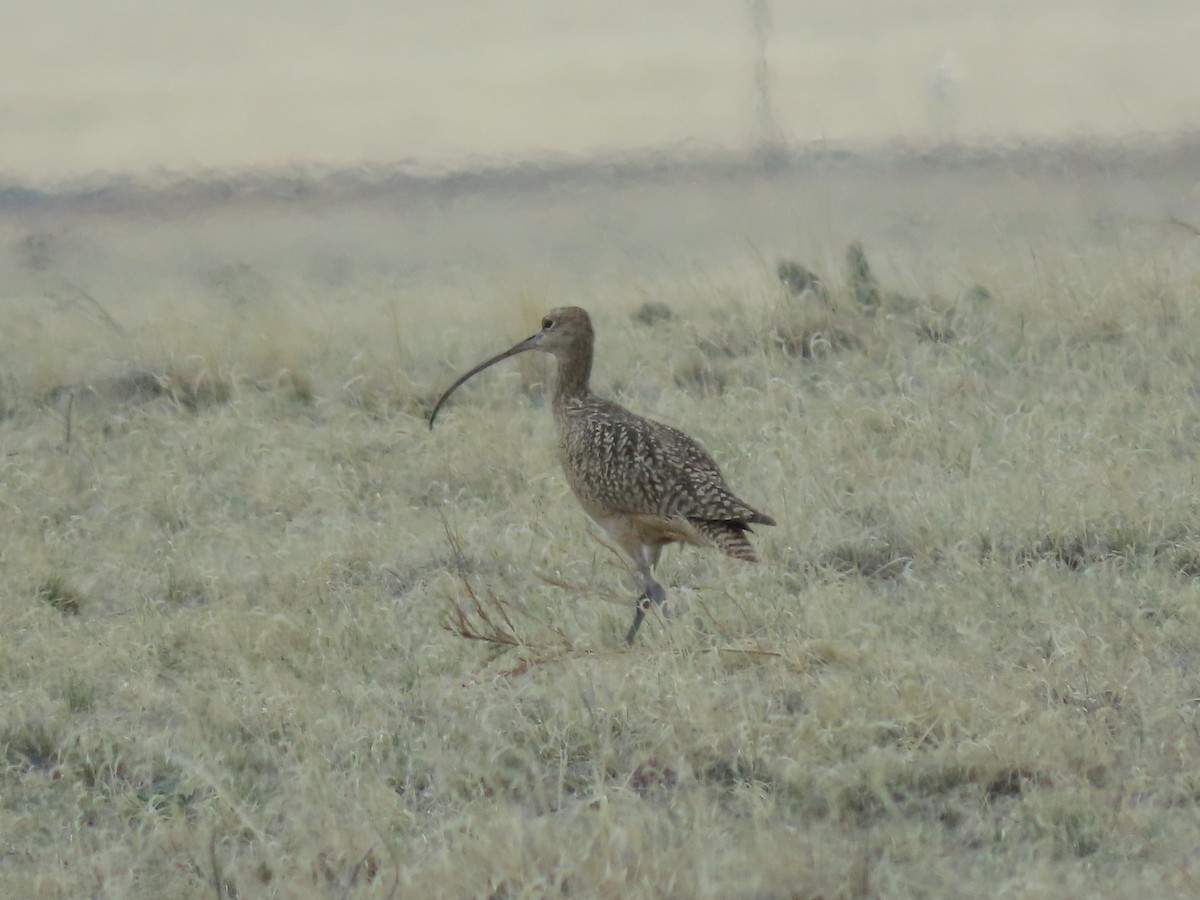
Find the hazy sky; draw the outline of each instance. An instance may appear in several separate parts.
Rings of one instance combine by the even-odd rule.
[[[0,178],[46,180],[106,171],[183,170],[312,163],[338,165],[409,161],[454,167],[464,160],[672,145],[740,147],[755,141],[761,121],[751,0],[602,0],[434,3],[356,0],[347,3],[150,0],[51,0],[37,4],[9,4],[11,26],[0,30]],[[1200,128],[1200,4],[1192,0],[828,0],[768,0],[767,53],[772,114],[783,138],[797,143],[892,138],[915,141],[1158,132]]]

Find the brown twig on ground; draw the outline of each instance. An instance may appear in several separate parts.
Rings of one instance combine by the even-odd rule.
[[[342,900],[346,900],[351,890],[355,886],[360,871],[366,862],[372,857],[373,847],[371,847],[354,866],[349,877],[345,890],[342,895]]]
[[[75,390],[71,390],[69,393],[66,411],[64,417],[64,432],[63,449],[69,448],[71,442],[72,430],[72,420],[73,404],[75,397]]]
[[[99,301],[93,296],[74,283],[69,281],[64,280],[64,284],[69,288],[74,291],[91,304],[99,314],[103,322],[112,330],[116,333],[125,337],[128,333],[125,328],[113,318]]]
[[[468,578],[464,574],[462,582],[474,608],[474,614],[464,609],[457,599],[451,596],[447,598],[449,609],[449,620],[446,625],[448,629],[467,639],[478,640],[502,646],[521,646],[524,642],[517,633],[505,609],[502,601],[493,596],[489,597],[489,606],[497,613],[503,624],[498,623],[492,612],[484,606],[475,592]]]
[[[216,849],[216,834],[215,830],[211,833],[208,847],[213,887],[218,900],[222,900],[224,896],[223,881]]]
[[[460,541],[448,521],[443,511],[439,510],[445,535],[457,570],[470,603],[465,605],[452,595],[447,597],[449,612],[445,628],[465,638],[501,646],[533,646],[522,637],[514,621],[518,614],[532,620],[557,636],[562,646],[569,650],[573,648],[573,643],[561,629],[542,620],[525,608],[517,608],[489,591],[486,600],[480,598],[468,577],[469,565]]]

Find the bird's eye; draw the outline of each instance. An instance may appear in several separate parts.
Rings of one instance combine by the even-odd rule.
[[[543,319],[542,324],[542,330],[548,330],[552,329],[555,323],[553,319],[548,317]]]

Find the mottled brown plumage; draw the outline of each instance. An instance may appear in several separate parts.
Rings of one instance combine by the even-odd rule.
[[[559,367],[553,407],[559,438],[560,460],[569,484],[587,513],[602,526],[636,565],[643,579],[643,591],[636,601],[635,620],[626,637],[632,643],[651,600],[666,614],[665,593],[652,574],[664,546],[677,542],[716,547],[728,556],[752,562],[757,559],[746,535],[752,524],[775,525],[774,520],[740,500],[727,486],[715,462],[697,442],[679,430],[633,414],[617,404],[593,395],[589,386],[595,336],[587,312],[576,306],[549,311],[538,333],[468,371],[441,396],[430,417],[430,428],[442,404],[457,387],[480,371],[503,359],[534,348],[555,355]]]

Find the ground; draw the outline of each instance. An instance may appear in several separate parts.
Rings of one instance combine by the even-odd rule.
[[[732,157],[522,168],[431,181],[362,172],[110,186],[96,192],[9,192],[0,211],[0,530],[0,692],[0,894],[15,897],[522,897],[1192,896],[1200,890],[1200,506],[1196,495],[1200,334],[1195,146],[1058,144],[996,151],[813,153],[767,167]],[[691,548],[668,550],[659,571],[677,617],[669,627],[651,616],[632,649],[622,644],[636,591],[629,569],[577,507],[556,464],[546,389],[554,363],[529,355],[490,370],[458,391],[431,433],[423,416],[457,373],[533,332],[544,309],[569,303],[590,309],[598,332],[595,389],[700,439],[738,494],[780,523],[756,532],[757,566]],[[823,288],[794,294],[776,277],[781,261],[814,270]]]

